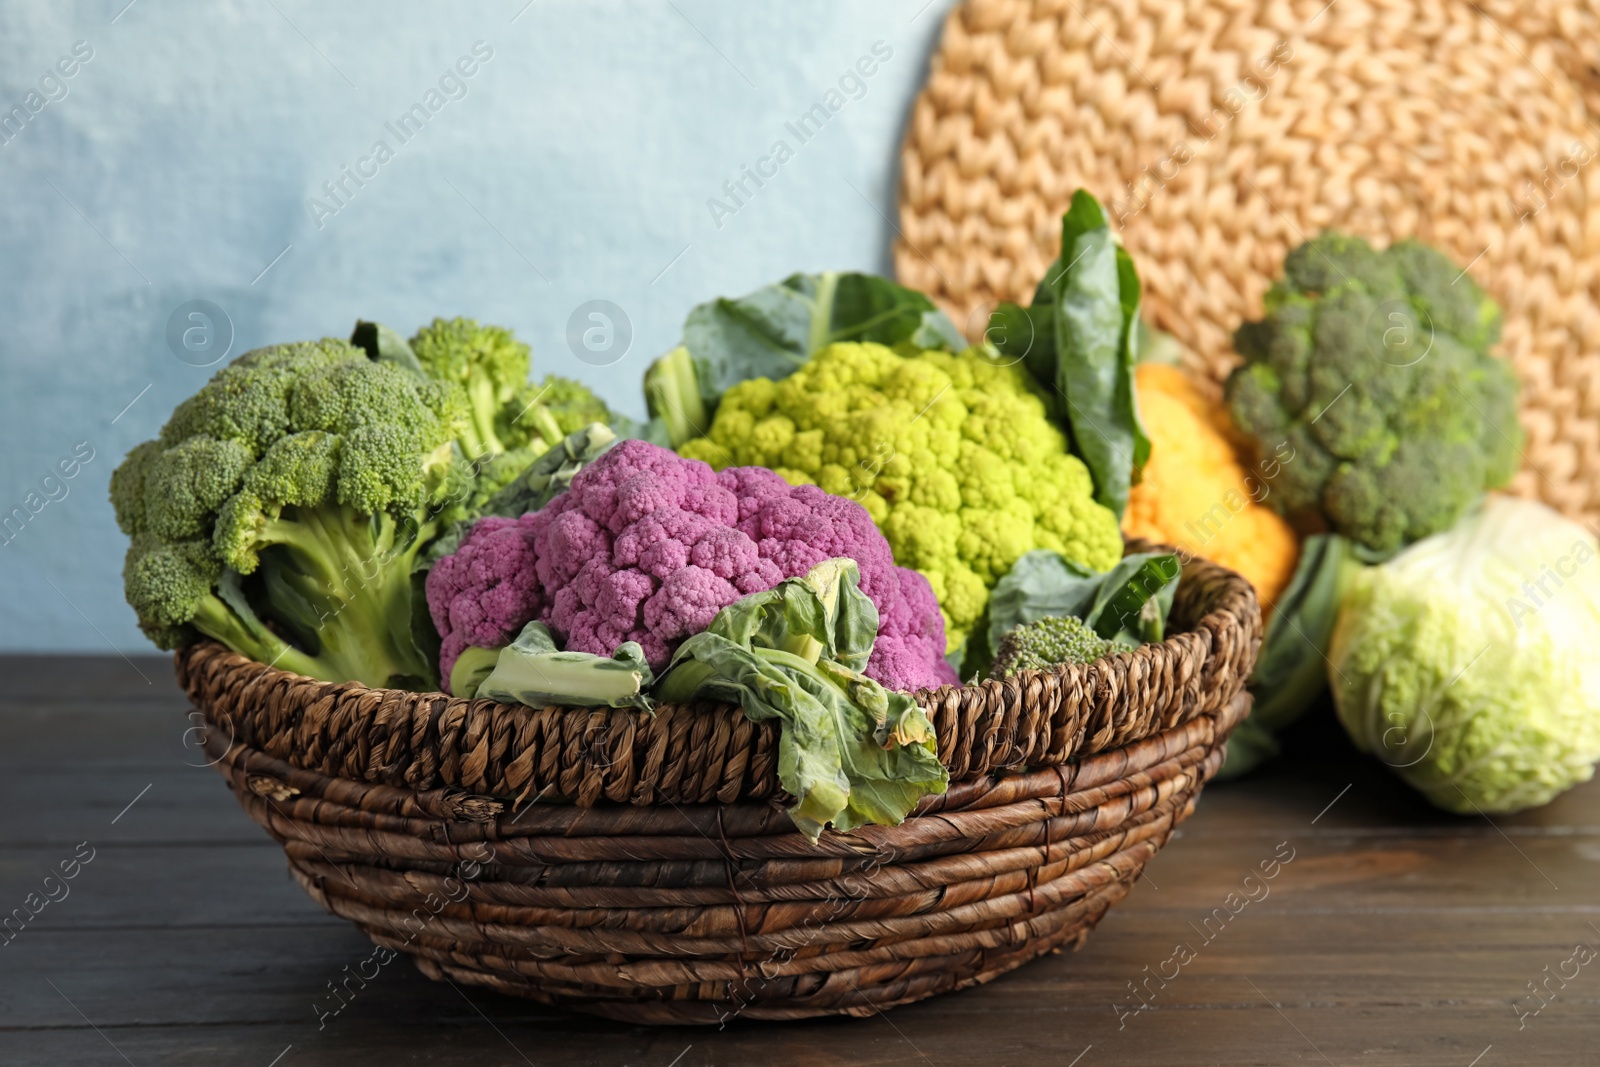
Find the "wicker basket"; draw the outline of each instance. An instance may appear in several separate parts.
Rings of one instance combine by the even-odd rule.
[[[210,723],[206,748],[247,812],[285,847],[293,875],[318,903],[358,924],[381,948],[410,954],[426,974],[634,1022],[714,1024],[735,1016],[785,1020],[834,1013],[861,1015],[991,979],[1059,946],[1079,944],[1186,815],[1223,758],[1226,736],[1249,709],[1244,687],[1260,642],[1260,615],[1252,587],[1229,570],[1194,559],[1179,584],[1169,639],[1094,664],[921,693],[953,784],[897,828],[873,826],[811,844],[791,827],[776,774],[777,730],[725,705],[661,706],[654,712],[516,706],[316,681],[268,667],[206,642],[176,655],[179,680]]]
[[[903,144],[896,268],[900,281],[929,293],[976,337],[996,300],[1026,300],[1060,247],[1060,218],[1075,187],[1089,188],[1108,206],[1145,282],[1145,306],[1157,326],[1176,335],[1192,368],[1219,383],[1236,362],[1230,337],[1242,320],[1260,316],[1262,297],[1292,247],[1326,228],[1350,231],[1383,244],[1410,235],[1436,245],[1461,263],[1505,309],[1504,350],[1521,377],[1526,462],[1513,487],[1582,520],[1600,519],[1600,0],[1112,0],[969,0],[952,10]]]

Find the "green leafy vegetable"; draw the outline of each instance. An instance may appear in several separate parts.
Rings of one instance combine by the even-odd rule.
[[[1005,635],[1018,626],[1049,617],[1076,616],[1114,647],[1128,648],[1163,639],[1182,564],[1173,553],[1134,553],[1126,556],[1108,572],[1096,573],[1053,550],[1035,550],[1023,555],[995,587],[985,614],[971,632],[961,673],[964,678],[986,676]]]
[[[1330,680],[1339,719],[1358,748],[1376,755],[1436,806],[1462,814],[1512,812],[1546,803],[1561,792],[1592,777],[1600,747],[1600,546],[1592,531],[1535,501],[1493,495],[1449,530],[1420,540],[1384,564],[1352,570],[1332,639]]]
[[[718,699],[741,705],[752,722],[775,718],[782,724],[778,772],[783,788],[797,799],[789,813],[799,829],[814,841],[829,823],[842,833],[867,823],[898,825],[924,795],[944,792],[949,776],[938,760],[932,724],[910,695],[890,690],[859,673],[869,659],[878,628],[877,609],[859,588],[857,565],[846,558],[820,562],[805,577],[792,579],[721,609],[706,631],[684,640],[668,667],[655,694],[662,700]]]
[[[739,298],[721,298],[696,306],[686,318],[681,346],[660,359],[646,373],[645,390],[651,416],[661,420],[672,447],[705,433],[722,393],[735,384],[753,378],[782,379],[807,362],[813,353],[834,342],[851,341],[955,350],[966,346],[959,332],[926,295],[871,274],[826,272],[818,274],[798,274]]]
[[[1278,753],[1277,735],[1316,701],[1328,685],[1327,652],[1337,617],[1341,593],[1350,568],[1357,566],[1348,540],[1337,535],[1323,534],[1308,538],[1289,586],[1278,600],[1249,683],[1255,701],[1248,718],[1236,728],[1229,741],[1226,761],[1217,776],[1223,780],[1241,775]]]
[[[611,657],[558,649],[547,625],[530,621],[512,643],[499,651],[492,672],[476,687],[476,696],[538,708],[552,705],[630,707],[648,711],[653,707],[646,690],[655,680],[638,642],[623,642]],[[459,675],[465,686],[477,669],[472,663],[464,669],[459,660],[451,673],[452,691],[462,696],[466,691],[453,688]]]
[[[1140,283],[1131,258],[1112,235],[1106,215],[1094,197],[1080,188],[1063,218],[1061,252],[1036,290],[1032,307],[1001,304],[992,315],[986,338],[1003,355],[1021,359],[1040,382],[1055,392],[1074,450],[1089,467],[1095,483],[1097,500],[1121,517],[1126,508],[1128,491],[1149,458],[1150,445],[1137,412],[1133,371],[1138,357]]]

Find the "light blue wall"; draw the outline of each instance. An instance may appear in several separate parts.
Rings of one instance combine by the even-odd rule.
[[[165,341],[169,315],[188,300],[211,300],[232,320],[232,355],[269,342],[346,333],[359,315],[407,330],[436,314],[465,314],[511,326],[534,347],[535,370],[580,376],[622,411],[643,415],[637,383],[646,361],[675,342],[684,312],[700,299],[745,291],[799,269],[887,269],[899,141],[950,0],[742,2],[534,0],[465,5],[246,0],[235,3],[103,0],[75,4],[37,1],[0,6],[0,110],[44,104],[0,149],[0,511],[47,499],[40,482],[81,443],[94,454],[0,551],[0,650],[150,651],[120,595],[124,543],[105,498],[109,474],[130,446],[155,434],[171,408],[213,373],[178,359]],[[610,299],[630,316],[635,338],[627,358],[604,370],[576,360],[564,340],[568,315],[588,299]],[[408,144],[385,129],[480,40],[494,53]],[[785,129],[878,42],[893,53],[808,144]],[[319,226],[306,200],[383,139],[395,157]],[[706,202],[782,138],[795,153],[736,213],[715,220]],[[60,82],[46,78],[79,41],[93,56]]]

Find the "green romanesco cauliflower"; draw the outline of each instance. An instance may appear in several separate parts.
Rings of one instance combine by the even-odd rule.
[[[1327,233],[1295,249],[1285,260],[1285,276],[1265,296],[1266,318],[1240,326],[1233,343],[1245,362],[1228,378],[1227,397],[1235,422],[1255,443],[1272,504],[1285,516],[1312,527],[1327,526],[1381,555],[1450,527],[1485,489],[1504,486],[1519,466],[1521,435],[1516,412],[1517,382],[1509,364],[1487,353],[1500,334],[1500,310],[1464,272],[1440,252],[1414,241],[1403,241],[1380,253],[1359,238]]]
[[[1116,515],[1094,500],[1091,476],[1049,417],[1046,398],[1021,365],[998,362],[977,349],[902,353],[875,343],[833,343],[781,382],[759,377],[732,386],[721,398],[708,435],[685,442],[679,453],[721,468],[736,465],[769,466],[792,484],[815,483],[827,492],[859,500],[886,535],[898,564],[919,570],[928,578],[943,611],[949,649],[960,648],[987,603],[990,589],[1024,553],[1037,548],[1053,549],[1094,570],[1107,570],[1121,558],[1122,546]]]
[[[1065,663],[1083,664],[1094,662],[1109,652],[1113,643],[1100,636],[1083,620],[1074,616],[1050,616],[1014,628],[1002,638],[990,671],[990,678],[1003,679],[1023,670],[1041,670]]]

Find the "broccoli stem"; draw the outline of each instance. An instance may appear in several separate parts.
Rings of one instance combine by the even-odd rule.
[[[507,450],[494,431],[494,417],[500,406],[495,395],[494,383],[485,376],[470,377],[467,387],[469,397],[473,429],[478,440],[472,443],[479,448],[471,458],[476,459],[486,454],[498,454]]]
[[[517,421],[531,419],[536,432],[550,447],[561,442],[566,435],[549,409],[543,404],[534,404],[527,413],[519,416]]]
[[[257,661],[291,672],[327,680],[343,680],[328,678],[319,662],[272,633],[253,613],[247,618],[213,593],[209,593],[202,600],[190,623],[200,632]]]
[[[358,678],[403,689],[435,686],[435,667],[416,645],[411,633],[414,593],[410,570],[421,545],[432,537],[438,524],[431,518],[404,530],[392,515],[366,516],[344,506],[327,506],[289,510],[277,524],[279,537],[261,552],[262,613],[292,631],[308,661],[296,670],[333,682]]]
[[[474,463],[480,463],[496,453],[480,438],[474,419],[469,419],[457,435],[457,439],[465,456]]]

